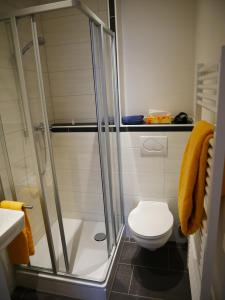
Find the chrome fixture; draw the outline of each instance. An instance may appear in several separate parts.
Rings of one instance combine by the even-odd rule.
[[[22,49],[22,55],[24,55],[33,45],[33,41],[31,41],[27,43]],[[45,44],[45,40],[44,37],[39,36],[38,39],[38,43],[40,46]]]
[[[97,233],[97,235],[96,233],[94,237],[95,241],[96,241],[100,242],[105,240],[106,238],[106,234],[104,233]]]

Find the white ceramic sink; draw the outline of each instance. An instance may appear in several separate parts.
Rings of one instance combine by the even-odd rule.
[[[21,211],[0,208],[0,251],[8,246],[9,243],[22,231],[24,224],[24,213]]]

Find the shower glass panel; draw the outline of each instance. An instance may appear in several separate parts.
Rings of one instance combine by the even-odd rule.
[[[49,86],[47,78],[46,64],[43,64],[42,73],[44,88],[44,92],[46,96],[46,101],[43,108],[41,103],[40,77],[38,79],[37,64],[36,65],[37,54],[34,50],[34,46],[35,44],[31,26],[32,24],[32,20],[30,16],[19,19],[17,25],[20,43],[20,48],[22,55],[22,61],[24,70],[29,106],[34,137],[35,146],[40,166],[40,173],[42,185],[48,213],[51,233],[54,247],[56,262],[56,268],[62,271],[66,270],[65,265],[58,218],[56,204],[57,191],[55,187],[52,165],[50,157],[51,154],[48,143],[49,124],[48,120],[46,129],[43,109],[45,109],[50,112],[48,114],[51,118],[51,107],[48,103],[50,98],[49,91]],[[46,233],[43,230],[37,242],[35,255],[30,258],[30,265],[44,268],[51,268],[51,260],[50,256],[45,254],[45,249],[48,245]],[[40,19],[36,17],[37,33],[40,38],[42,35],[40,23]],[[42,48],[41,52],[42,61],[45,62],[45,53]],[[38,52],[39,47],[37,49]]]
[[[30,221],[33,234],[34,243],[37,244],[41,237],[45,232],[45,228],[43,216],[42,194],[35,151],[33,145],[31,135],[28,129],[22,97],[18,71],[16,63],[16,53],[13,44],[13,36],[10,21],[5,22],[0,22],[0,31],[1,35],[0,50],[0,92],[1,96],[0,105],[0,109],[2,117],[1,136],[1,145],[5,143],[9,161],[1,171],[1,178],[5,196],[9,200],[15,200],[22,201],[27,205],[34,207],[27,211]],[[24,43],[26,38],[28,41],[27,31],[29,28],[26,23],[26,19],[21,19],[21,29],[24,33]],[[46,245],[44,257],[49,255],[48,245]],[[12,176],[12,182],[9,184],[10,171]],[[52,269],[51,263],[47,268]],[[11,191],[15,188],[15,194]],[[36,254],[38,255],[38,250],[36,247]],[[27,71],[32,69],[27,67]],[[33,63],[31,58],[30,65]],[[4,161],[7,160],[5,155]]]
[[[69,262],[69,272],[73,275],[87,279],[101,281],[104,275],[101,270],[102,265],[108,261],[107,243],[106,237],[101,241],[95,241],[95,235],[101,233],[106,234],[102,187],[101,182],[100,159],[98,145],[98,132],[84,132],[75,128],[84,125],[96,125],[96,119],[93,70],[91,56],[91,45],[89,27],[89,19],[75,8],[68,8],[39,15],[43,37],[45,41],[44,47],[46,55],[46,61],[49,84],[49,90],[53,112],[53,118],[49,124],[56,126],[73,126],[74,131],[52,132],[51,137],[60,200]],[[41,60],[42,66],[45,61]]]
[[[31,8],[35,13],[31,15],[25,15],[20,12],[18,17],[11,17],[12,37],[15,53],[13,61],[15,72],[17,66],[18,73],[14,79],[21,93],[18,98],[22,104],[20,113],[22,138],[27,147],[21,158],[26,161],[27,178],[25,179],[23,192],[15,186],[20,199],[29,198],[33,207],[31,220],[36,252],[30,259],[30,268],[41,270],[47,269],[59,274],[67,273],[78,278],[101,282],[105,280],[123,222],[122,216],[118,143],[119,125],[118,109],[116,103],[118,101],[115,82],[116,74],[113,58],[114,36],[91,12],[79,3],[85,14],[73,6],[78,2],[63,1],[58,5],[62,7],[71,5],[71,7],[52,10],[49,3],[49,11],[42,12],[47,6]],[[17,147],[9,160],[12,165]]]
[[[115,220],[116,236],[119,232],[123,223],[121,201],[122,194],[121,185],[121,176],[120,167],[121,163],[119,159],[120,159],[120,154],[119,127],[119,122],[118,115],[119,117],[117,92],[116,75],[116,67],[113,54],[115,50],[115,46],[113,38],[104,31],[103,43],[104,51],[104,64],[105,68],[106,88],[108,113],[109,125],[110,123],[109,130],[110,158],[111,170],[111,177],[112,201]]]
[[[109,144],[109,121],[107,105],[106,98],[106,90],[104,68],[104,63],[102,59],[103,55],[102,33],[102,28],[96,25],[92,22],[90,22],[90,30],[92,39],[92,56],[94,68],[95,90],[96,103],[96,107],[98,123],[98,131],[99,145],[101,161],[101,169],[103,188],[103,193],[105,209],[106,221],[106,227],[108,239],[108,251],[110,256],[112,249],[115,244],[115,221],[113,213],[112,204],[112,192],[110,182],[111,180],[110,175],[111,166],[109,157],[110,153]]]

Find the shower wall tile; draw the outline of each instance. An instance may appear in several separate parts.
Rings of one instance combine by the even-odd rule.
[[[38,83],[37,73],[34,71],[25,71],[25,76],[27,91],[29,99],[35,98],[39,98],[40,96],[39,90]],[[45,94],[46,97],[50,97],[51,94],[50,91],[49,83],[48,79],[48,75],[47,73],[43,73],[43,78]]]
[[[56,167],[67,170],[72,170],[70,169],[77,170],[87,170],[98,171],[100,170],[100,166],[99,157],[98,153],[79,152],[73,147],[69,147],[61,146],[59,147],[54,147],[54,154]]]
[[[34,236],[36,242],[44,232],[44,227],[40,210],[40,197],[36,198],[31,195],[26,196],[20,192],[26,187],[39,189],[39,183],[36,176],[36,167],[32,155],[33,155],[29,137],[24,137],[24,124],[19,86],[18,83],[18,77],[15,66],[15,57],[11,48],[10,33],[6,28],[4,22],[0,26],[0,35],[1,39],[0,48],[0,107],[7,149],[11,167],[13,178],[18,200],[20,199],[26,203],[34,206],[32,213],[32,229]],[[41,110],[38,105],[39,97],[37,86],[37,80],[35,72],[35,65],[32,47],[23,57],[24,66],[27,77],[28,97],[34,105],[36,120],[40,122],[40,116],[36,113]],[[32,39],[30,27],[30,22],[29,18],[24,18],[18,21],[21,46],[23,46]],[[10,196],[8,180],[6,175],[4,169],[0,169],[0,175],[3,182],[5,195],[8,199],[12,199],[12,194]],[[47,73],[44,73],[45,88],[47,92],[47,103],[50,96]],[[43,46],[40,50],[42,60],[44,63],[46,59]],[[48,104],[49,115],[52,119],[52,108]],[[46,63],[43,64],[43,70],[47,71]],[[38,22],[38,30],[41,34],[40,24]]]
[[[62,72],[58,72],[50,73],[50,78],[52,91],[52,95],[57,97],[58,96],[62,96],[85,95],[94,95],[93,74],[92,70],[78,70],[80,71],[74,70],[70,70],[68,71]]]
[[[107,25],[109,22],[108,23],[109,18],[108,11],[101,11],[98,13],[98,17]]]
[[[103,0],[98,0],[98,11],[107,11],[108,9],[108,5],[107,1]]]
[[[52,143],[54,147],[57,146],[61,147],[64,146],[73,147],[72,150],[77,151],[84,153],[91,153],[89,154],[95,153],[99,153],[98,146],[98,137],[97,133],[87,132],[78,132],[74,133],[62,133],[52,134]]]
[[[80,123],[84,122],[84,121],[88,123],[96,122],[96,116],[95,99],[94,95],[76,95],[72,96],[54,97],[53,96],[54,110],[54,115],[57,122],[67,122],[73,120],[76,122]]]
[[[23,62],[23,66],[26,71],[36,71],[36,64],[35,59],[34,52],[33,48],[31,48],[22,56]],[[46,73],[48,70],[46,62],[46,54],[45,45],[44,47],[43,45],[39,47],[40,56],[42,64],[42,71]],[[22,48],[28,43],[24,42],[22,43],[21,44],[21,48]],[[32,37],[31,38],[32,40]]]
[[[11,69],[12,67],[12,59],[13,59],[10,47],[10,45],[8,42],[8,34],[6,26],[2,26],[1,24],[0,29],[0,66],[1,70],[2,68],[6,69],[5,68]]]
[[[84,133],[77,132],[75,133],[52,133],[52,141],[54,152],[54,157],[61,201],[62,208],[64,217],[75,218],[80,218],[86,220],[90,220],[103,221],[104,217],[104,212],[102,196],[102,187],[99,154],[97,133],[94,132],[90,133],[86,132]]]
[[[48,67],[50,72],[79,69],[79,70],[86,69],[92,69],[92,65],[91,46],[89,41],[87,42],[77,43],[71,44],[67,44],[52,46],[48,46],[47,48],[48,62]]]
[[[46,54],[49,73],[52,98],[55,122],[70,122],[73,120],[76,122],[96,122],[96,114],[94,88],[92,62],[90,35],[89,23],[88,18],[77,9],[72,8],[48,13],[42,16],[41,20],[43,32],[46,42]],[[108,23],[108,1],[104,0],[100,1],[96,0],[88,0],[83,2],[98,15],[104,22]]]
[[[3,101],[15,100],[18,99],[17,88],[16,84],[15,71],[12,69],[6,69],[0,68],[0,102]]]
[[[83,15],[81,16],[72,16],[53,18],[47,19],[42,21],[44,32],[45,37],[49,45],[56,45],[63,44],[76,43],[87,42],[90,38],[89,25],[88,18]]]
[[[43,121],[42,111],[41,108],[41,102],[40,98],[29,98],[29,102],[32,118],[33,124],[37,124],[36,125]],[[49,121],[53,118],[53,112],[51,102],[51,100],[48,96],[46,99],[47,109]]]
[[[84,193],[75,192],[64,189],[59,189],[60,196],[63,200],[61,205],[62,205],[63,216],[65,217],[83,219],[83,220],[94,221],[94,220],[99,221],[104,219],[104,214],[103,201],[102,194]]]
[[[126,222],[129,213],[137,204],[139,200],[147,200],[151,199],[157,201],[162,201],[163,198],[167,202],[174,216],[176,225],[178,223],[177,202],[177,198],[179,179],[179,175],[182,155],[190,133],[188,132],[121,132],[122,164],[122,175],[124,195],[124,205]],[[164,157],[142,157],[140,153],[140,136],[168,136],[168,155]]]
[[[4,125],[5,133],[10,133],[20,131],[24,129],[24,126],[22,122],[21,121],[21,111],[19,105],[18,100],[14,100],[10,101],[1,101],[0,104],[0,109],[2,121]]]
[[[87,192],[94,193],[101,193],[101,177],[99,176],[100,172],[91,170],[79,170],[73,169],[71,170],[61,170],[57,173],[58,183],[58,184],[60,188],[64,187],[72,191],[87,193]]]

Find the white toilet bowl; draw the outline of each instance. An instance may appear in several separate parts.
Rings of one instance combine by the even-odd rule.
[[[148,249],[153,251],[163,246],[167,242],[170,237],[172,233],[173,227],[173,216],[169,209],[168,204],[164,202],[150,201],[140,201],[135,209],[131,211],[128,217],[128,223],[131,234],[134,239],[140,246]]]

